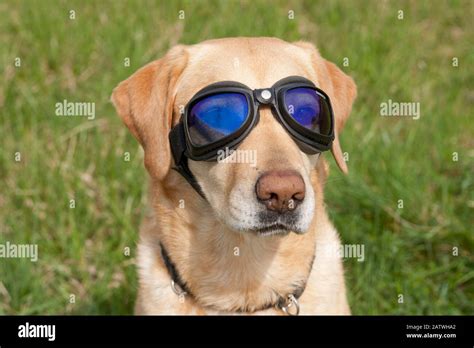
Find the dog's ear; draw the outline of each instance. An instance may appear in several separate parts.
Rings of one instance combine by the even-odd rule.
[[[341,171],[347,174],[348,170],[346,163],[344,160],[342,151],[339,140],[339,136],[351,111],[353,103],[357,95],[357,89],[353,79],[342,71],[334,64],[322,58],[317,50],[312,44],[305,42],[297,42],[294,44],[310,52],[311,58],[311,63],[316,74],[317,79],[321,85],[320,88],[327,93],[331,101],[335,119],[335,139],[333,143],[331,151]]]
[[[185,46],[177,46],[172,49],[162,58],[148,64],[137,71],[127,79],[123,81],[114,89],[111,98],[117,112],[131,132],[143,147],[145,155],[145,166],[152,177],[161,180],[165,177],[169,170],[171,163],[171,155],[168,137],[172,124],[173,106],[176,94],[176,83],[187,63],[187,54]]]

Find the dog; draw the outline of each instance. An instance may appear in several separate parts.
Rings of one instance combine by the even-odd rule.
[[[163,58],[147,64],[117,86],[112,93],[111,101],[125,124],[144,149],[144,163],[150,178],[150,211],[141,226],[137,254],[139,287],[135,310],[138,315],[274,314],[347,315],[351,314],[347,299],[341,256],[336,253],[318,252],[324,248],[338,249],[341,245],[338,234],[329,219],[323,201],[323,189],[328,173],[328,165],[323,152],[310,154],[303,151],[275,115],[274,110],[262,99],[257,111],[258,120],[234,151],[251,151],[257,156],[256,166],[236,161],[188,160],[185,170],[179,170],[170,135],[181,121],[190,100],[204,87],[224,81],[236,81],[249,89],[260,91],[289,76],[298,76],[310,81],[330,98],[334,121],[334,134],[330,150],[338,166],[346,174],[348,170],[339,142],[339,136],[350,113],[357,92],[355,82],[334,64],[322,58],[313,44],[300,41],[292,44],[276,38],[242,38],[214,39],[190,46],[179,45],[170,49]],[[297,200],[297,206],[290,210],[288,204]],[[267,91],[260,96],[273,98]]]

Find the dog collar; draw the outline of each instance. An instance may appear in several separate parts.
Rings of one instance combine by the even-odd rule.
[[[285,297],[280,295],[278,302],[266,304],[253,312],[260,311],[276,307],[281,310],[286,314],[290,316],[295,316],[299,315],[300,307],[298,300],[304,292],[306,285],[306,281],[305,284],[296,288],[293,292],[286,295]],[[170,258],[170,257],[162,243],[160,243],[162,258],[171,278],[170,286],[174,293],[181,299],[187,296],[195,299],[186,283],[180,275],[175,265]],[[248,312],[242,309],[240,310],[236,311],[242,313]],[[311,264],[311,268],[314,261],[314,256]]]

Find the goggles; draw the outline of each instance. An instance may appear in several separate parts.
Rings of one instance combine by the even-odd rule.
[[[234,149],[244,140],[259,121],[259,105],[266,105],[270,106],[276,119],[290,135],[303,152],[310,154],[316,154],[330,149],[334,138],[334,117],[329,97],[309,80],[298,76],[290,76],[277,82],[270,88],[252,90],[248,87],[238,82],[226,81],[212,84],[199,91],[189,102],[185,107],[183,116],[180,121],[171,131],[169,136],[171,149],[176,165],[175,169],[182,174],[199,193],[204,196],[194,177],[187,166],[187,158],[197,161],[215,161],[222,150],[229,149]]]

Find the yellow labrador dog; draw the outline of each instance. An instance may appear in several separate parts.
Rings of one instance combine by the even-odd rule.
[[[142,225],[138,249],[139,285],[136,314],[350,314],[346,294],[342,263],[339,254],[320,251],[340,248],[339,235],[328,218],[323,201],[323,188],[329,168],[323,157],[323,149],[330,149],[340,169],[347,172],[338,137],[351,110],[356,94],[355,82],[334,64],[323,59],[313,45],[305,42],[290,43],[274,38],[227,38],[172,48],[164,57],[145,66],[117,86],[112,95],[112,101],[119,115],[144,149],[145,165],[151,180],[151,212]],[[299,119],[291,113],[293,105],[282,105],[289,100],[297,104]],[[217,144],[226,151],[220,160],[215,158]]]

